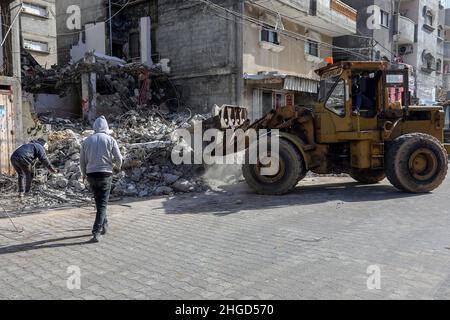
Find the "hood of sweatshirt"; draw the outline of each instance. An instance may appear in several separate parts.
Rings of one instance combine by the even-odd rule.
[[[97,118],[95,122],[94,123],[93,128],[96,134],[97,133],[102,133],[109,134],[110,132],[108,123],[104,116],[100,116],[102,117]]]

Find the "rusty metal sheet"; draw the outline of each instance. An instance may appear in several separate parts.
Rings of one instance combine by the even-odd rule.
[[[12,102],[10,98],[10,92],[0,91],[0,173],[9,174],[13,174],[14,172],[9,160],[11,154],[14,150],[15,146],[15,141],[14,136],[15,132],[14,113]]]

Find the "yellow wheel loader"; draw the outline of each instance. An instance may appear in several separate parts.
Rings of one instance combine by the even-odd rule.
[[[250,187],[259,194],[278,195],[288,193],[305,177],[308,170],[318,174],[347,173],[357,181],[366,184],[378,183],[386,177],[396,188],[406,192],[419,193],[429,192],[440,186],[447,174],[448,160],[447,152],[448,146],[444,144],[444,112],[442,107],[434,106],[410,106],[409,79],[409,68],[404,65],[393,65],[387,62],[339,62],[315,71],[321,77],[318,103],[313,107],[287,107],[272,111],[252,124],[248,122],[242,125],[241,129],[278,129],[280,141],[277,158],[279,170],[275,175],[267,176],[261,174],[262,163],[243,165],[243,174]]]

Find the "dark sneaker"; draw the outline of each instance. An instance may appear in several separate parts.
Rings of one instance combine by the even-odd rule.
[[[98,243],[99,241],[100,236],[97,232],[96,234],[93,234],[93,236],[91,240],[90,239],[89,243]]]
[[[108,228],[109,228],[107,224],[105,224],[102,229],[101,234],[102,235],[106,235],[108,232]]]

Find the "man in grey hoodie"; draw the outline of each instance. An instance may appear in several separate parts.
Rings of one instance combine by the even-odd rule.
[[[113,170],[121,170],[123,160],[117,143],[115,139],[109,135],[110,131],[107,121],[104,116],[100,116],[95,122],[93,126],[95,133],[84,141],[81,148],[80,157],[80,165],[83,178],[87,178],[93,192],[96,204],[97,212],[96,219],[92,230],[93,236],[91,242],[98,242],[100,235],[106,234],[108,225],[107,216],[107,206],[111,190]]]

